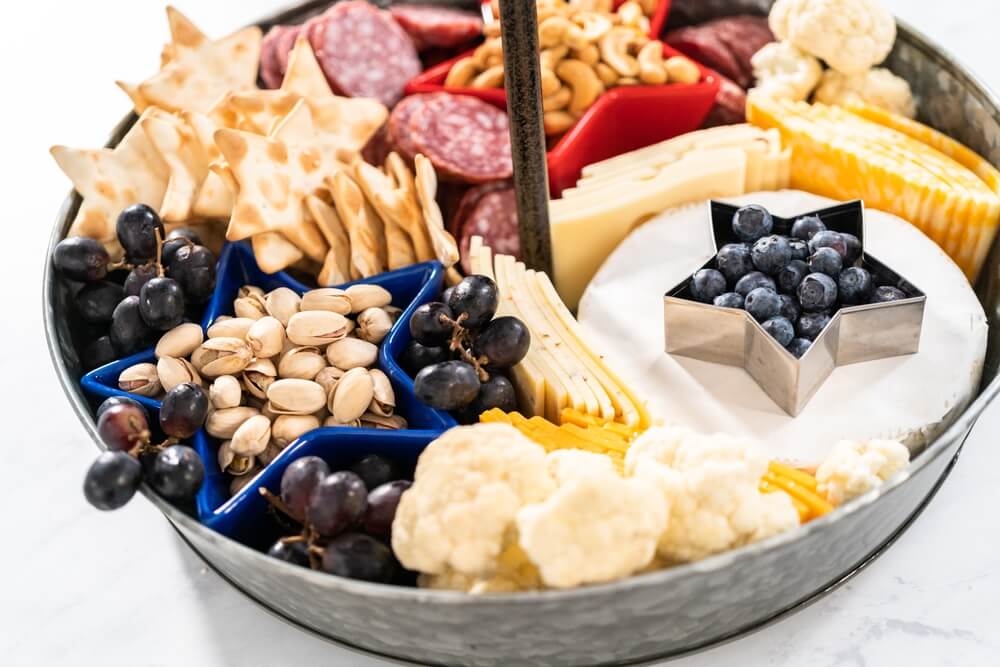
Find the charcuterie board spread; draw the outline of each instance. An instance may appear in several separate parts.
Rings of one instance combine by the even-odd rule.
[[[353,579],[481,594],[560,589],[615,580],[706,558],[795,529],[906,475],[907,466],[968,404],[980,383],[988,321],[972,289],[1000,226],[1000,172],[965,146],[917,121],[921,108],[907,81],[881,66],[895,44],[896,21],[877,0],[777,0],[768,16],[736,15],[694,25],[670,23],[666,0],[537,0],[540,87],[550,184],[551,276],[522,262],[498,3],[484,3],[480,12],[412,3],[379,8],[362,0],[342,0],[304,22],[209,37],[172,7],[159,70],[139,83],[118,83],[131,99],[137,119],[114,147],[84,150],[55,146],[51,153],[79,194],[76,216],[51,260],[69,292],[81,385],[90,397],[104,451],[86,474],[84,494],[100,510],[122,507],[142,484],[220,533],[288,563]]]

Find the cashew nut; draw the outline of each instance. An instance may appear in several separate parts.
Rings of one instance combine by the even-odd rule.
[[[470,88],[498,88],[503,86],[504,76],[504,69],[502,64],[490,67],[482,72],[472,80]]]
[[[484,23],[483,28],[483,33],[486,38],[495,38],[500,36],[501,32],[500,21],[493,21],[488,23]]]
[[[572,18],[573,22],[579,26],[588,40],[595,42],[598,40],[612,28],[612,24],[607,15],[601,13],[588,11],[582,11],[576,13]]]
[[[473,56],[468,56],[454,63],[449,71],[444,84],[447,87],[466,87],[473,79],[479,71],[478,67]]]
[[[604,61],[621,75],[625,77],[636,77],[639,72],[639,65],[636,59],[628,53],[629,47],[638,36],[632,29],[623,27],[615,27],[602,37],[599,43],[601,56]]]
[[[592,105],[599,95],[604,92],[605,87],[597,76],[592,67],[581,61],[573,59],[568,59],[561,62],[556,69],[556,74],[572,88],[573,96],[569,107],[570,111],[587,109]]]
[[[622,77],[618,79],[617,84],[619,86],[632,86],[637,85],[641,82],[638,78],[634,77]]]
[[[540,52],[540,64],[542,69],[549,69],[554,71],[557,64],[565,58],[569,52],[569,47],[565,46],[559,46],[543,50]]]
[[[561,82],[552,69],[543,67],[540,69],[541,75],[541,90],[543,96],[550,96],[554,94],[563,87]]]
[[[572,98],[572,90],[567,86],[561,86],[556,92],[548,96],[543,97],[543,111],[547,112],[552,111],[556,111],[564,109],[570,102]]]
[[[590,42],[581,28],[571,22],[568,18],[561,16],[553,16],[543,21],[539,26],[539,44],[541,48],[548,48],[563,44],[573,48],[585,48]]]
[[[605,13],[611,13],[613,8],[613,0],[575,0],[574,6],[584,11],[589,11]]]
[[[543,114],[543,125],[545,134],[549,135],[562,134],[571,128],[576,122],[576,118],[572,115],[564,111],[550,111]]]
[[[489,68],[488,61],[496,57],[502,58],[502,45],[501,40],[498,36],[497,38],[488,39],[475,50],[472,57],[473,57],[477,66],[481,70]]]
[[[633,0],[624,3],[618,8],[617,13],[622,25],[642,30],[642,23],[645,15],[641,6]]]
[[[637,59],[639,66],[639,78],[644,83],[654,85],[665,84],[668,78],[663,59],[663,46],[661,42],[657,41],[650,41],[640,50]]]
[[[698,68],[692,61],[685,57],[681,56],[673,56],[665,61],[664,65],[671,82],[682,84],[693,84],[698,82],[701,78],[701,74]]]
[[[618,73],[606,63],[600,62],[594,66],[595,72],[605,86],[608,87],[615,85],[619,77]]]
[[[588,44],[585,48],[579,49],[572,49],[571,53],[571,57],[586,63],[587,64],[593,66],[600,62],[600,52],[597,46],[593,44]]]

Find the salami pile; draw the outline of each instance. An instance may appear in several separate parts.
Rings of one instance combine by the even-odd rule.
[[[485,245],[491,247],[496,254],[510,255],[521,259],[515,195],[511,181],[500,181],[480,185],[469,189],[463,197],[450,225],[450,232],[458,239],[462,270],[468,274],[472,273],[469,251],[472,237],[477,236],[483,237]]]
[[[390,6],[390,13],[395,20],[409,35],[418,51],[422,51],[434,48],[455,48],[463,45],[482,35],[482,21],[480,17],[470,12],[440,7],[416,5]]]

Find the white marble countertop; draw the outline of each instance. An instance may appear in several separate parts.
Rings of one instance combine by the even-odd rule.
[[[96,452],[64,399],[47,356],[40,316],[40,274],[51,223],[68,185],[46,152],[51,143],[96,147],[129,105],[112,81],[140,79],[155,67],[166,31],[161,0],[102,0],[98,2],[21,2],[8,9],[0,49],[4,83],[0,152],[5,250],[0,261],[7,309],[0,332],[0,410],[7,424],[2,467],[7,481],[0,489],[0,508],[5,536],[0,545],[0,663],[5,666],[100,665],[104,667],[375,665],[386,663],[340,649],[282,623],[246,599],[203,565],[149,503],[141,500],[114,514],[100,514],[85,503],[81,491],[82,475]],[[738,642],[672,663],[682,667],[719,667],[763,664],[789,666],[972,666],[1000,664],[1000,541],[993,512],[1000,504],[1000,447],[1000,406],[992,406],[975,429],[952,476],[927,511],[888,553],[842,588],[802,612]],[[997,0],[885,0],[901,17],[940,42],[1000,91],[1000,67],[995,63]],[[274,0],[176,0],[208,33],[221,33],[274,9]]]

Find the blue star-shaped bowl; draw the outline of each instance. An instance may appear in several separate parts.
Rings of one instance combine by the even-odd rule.
[[[667,353],[744,368],[776,404],[792,416],[798,415],[836,366],[918,352],[926,295],[916,287],[864,250],[856,265],[869,270],[877,286],[889,285],[901,289],[909,298],[895,302],[846,306],[837,311],[806,353],[798,360],[764,330],[746,311],[718,307],[693,300],[690,290],[690,277],[667,292],[664,298],[665,349]],[[856,235],[864,248],[864,208],[862,202],[856,201],[787,218],[774,216],[774,233],[788,235],[793,221],[804,215],[818,215],[828,229]],[[739,242],[732,230],[732,220],[737,207],[717,202],[709,203],[716,252],[724,244]],[[692,271],[716,267],[714,254],[710,260]]]
[[[249,524],[243,514],[258,514],[264,511],[255,489],[265,480],[280,479],[280,473],[291,460],[311,453],[346,465],[369,453],[387,453],[404,462],[412,462],[427,443],[442,432],[457,424],[447,412],[430,408],[415,397],[411,380],[396,361],[410,339],[408,322],[413,310],[437,297],[442,288],[444,270],[438,262],[429,262],[385,273],[358,282],[381,285],[393,295],[393,304],[404,310],[380,348],[378,366],[389,377],[396,395],[397,413],[407,419],[408,430],[392,431],[357,428],[323,428],[310,432],[291,444],[263,470],[257,481],[229,498],[229,477],[219,469],[216,452],[219,443],[202,429],[189,442],[198,452],[205,466],[206,479],[196,499],[197,516],[202,522],[225,534],[249,535]],[[215,291],[206,308],[201,324],[205,331],[220,315],[233,315],[233,302],[241,285],[251,284],[268,291],[284,286],[301,293],[313,288],[284,273],[269,275],[260,270],[248,244],[237,243],[225,245],[220,257]],[[153,422],[157,420],[160,407],[158,400],[124,392],[118,388],[118,377],[122,371],[138,363],[157,362],[152,348],[88,372],[81,380],[83,390],[97,401],[113,396],[130,396],[147,407]]]

